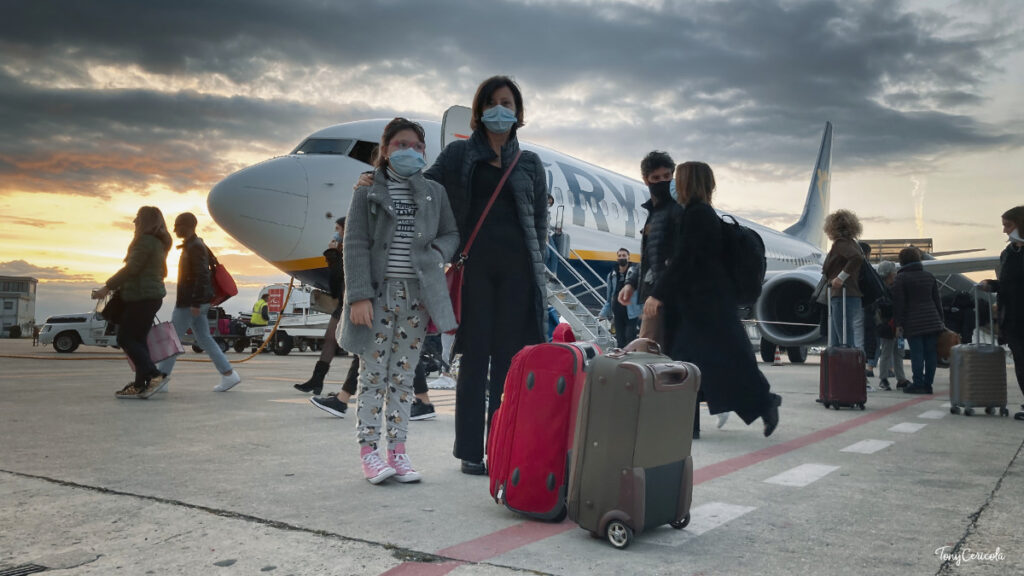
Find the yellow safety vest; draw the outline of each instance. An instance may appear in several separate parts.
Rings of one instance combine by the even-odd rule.
[[[250,325],[257,326],[264,326],[268,324],[267,320],[263,316],[263,311],[268,305],[266,301],[261,299],[254,304],[250,321]]]

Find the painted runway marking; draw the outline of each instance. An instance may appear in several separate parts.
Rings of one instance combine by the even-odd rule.
[[[868,439],[856,443],[841,449],[840,451],[844,452],[866,454],[872,454],[882,450],[894,444],[892,441],[876,440]]]
[[[946,411],[936,410],[930,410],[918,415],[918,418],[938,420],[943,418],[947,413]]]
[[[763,482],[780,485],[794,487],[804,487],[818,480],[839,469],[839,466],[835,466],[820,464],[804,464],[767,479]]]
[[[674,547],[682,544],[691,538],[699,536],[742,516],[756,509],[756,507],[744,506],[719,502],[710,502],[691,509],[691,521],[684,530],[676,530],[669,527],[660,528],[644,533],[644,542],[665,546],[670,546]]]
[[[935,400],[935,395],[913,398],[888,407],[867,413],[838,424],[774,445],[694,470],[694,486],[710,481],[753,466],[759,463],[825,440],[926,401]],[[569,521],[553,524],[526,521],[442,550],[438,554],[453,552],[449,557],[471,561],[483,561],[563,533],[579,528],[576,524]],[[449,568],[444,571],[435,571],[437,564],[405,563],[390,570],[386,574],[427,575],[447,574],[460,565],[456,563],[445,564]],[[463,555],[468,551],[476,552]],[[944,390],[937,394],[946,394]]]
[[[904,422],[887,429],[892,432],[903,433],[915,433],[927,426],[927,424],[921,423]]]
[[[948,409],[952,407],[951,403],[947,402],[945,403],[944,403],[939,407]]]

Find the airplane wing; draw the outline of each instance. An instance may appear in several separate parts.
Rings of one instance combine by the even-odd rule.
[[[990,256],[988,257],[968,258],[939,260],[935,259],[929,260],[927,259],[922,262],[924,269],[936,275],[953,274],[961,274],[971,272],[978,272],[989,271],[994,272],[999,262],[999,256]]]

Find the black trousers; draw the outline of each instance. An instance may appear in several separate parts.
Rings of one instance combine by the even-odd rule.
[[[141,386],[150,378],[159,372],[150,357],[147,342],[148,333],[152,327],[155,316],[162,304],[162,299],[153,299],[131,302],[125,302],[124,310],[118,325],[117,342],[122,349],[131,359],[136,368],[134,383]]]
[[[463,289],[463,304],[459,339],[462,355],[456,389],[454,457],[480,463],[484,456],[485,428],[489,429],[491,418],[500,405],[505,379],[513,356],[526,345],[540,342],[534,295],[536,291],[533,273],[525,254],[514,253],[503,257],[489,257],[483,252],[472,257],[466,266]]]
[[[1024,393],[1024,338],[1012,336],[1006,336],[1005,340],[1011,352],[1014,363],[1015,374],[1020,388]]]
[[[613,308],[613,315],[615,331],[616,344],[619,348],[623,348],[631,342],[636,339],[639,327],[639,318],[633,319],[628,318],[628,312],[626,308],[614,303]]]

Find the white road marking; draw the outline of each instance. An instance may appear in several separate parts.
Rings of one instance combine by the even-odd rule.
[[[845,452],[865,454],[872,454],[884,449],[894,444],[892,441],[877,440],[867,439],[841,449],[841,452]]]
[[[948,409],[952,407],[951,403],[947,402],[946,402],[939,407]]]
[[[918,418],[931,419],[935,420],[942,419],[949,411],[935,410],[930,410],[918,415]]]
[[[763,481],[769,483],[786,486],[799,487],[804,487],[824,477],[834,471],[840,468],[837,466],[818,464],[803,464]]]
[[[914,433],[919,431],[928,425],[921,423],[904,422],[896,425],[888,429],[888,430],[892,432],[905,433]]]
[[[672,547],[678,546],[691,538],[699,536],[723,525],[756,509],[755,507],[737,505],[719,502],[710,502],[691,509],[691,520],[687,527],[681,530],[676,530],[666,526],[644,533],[643,542]]]

